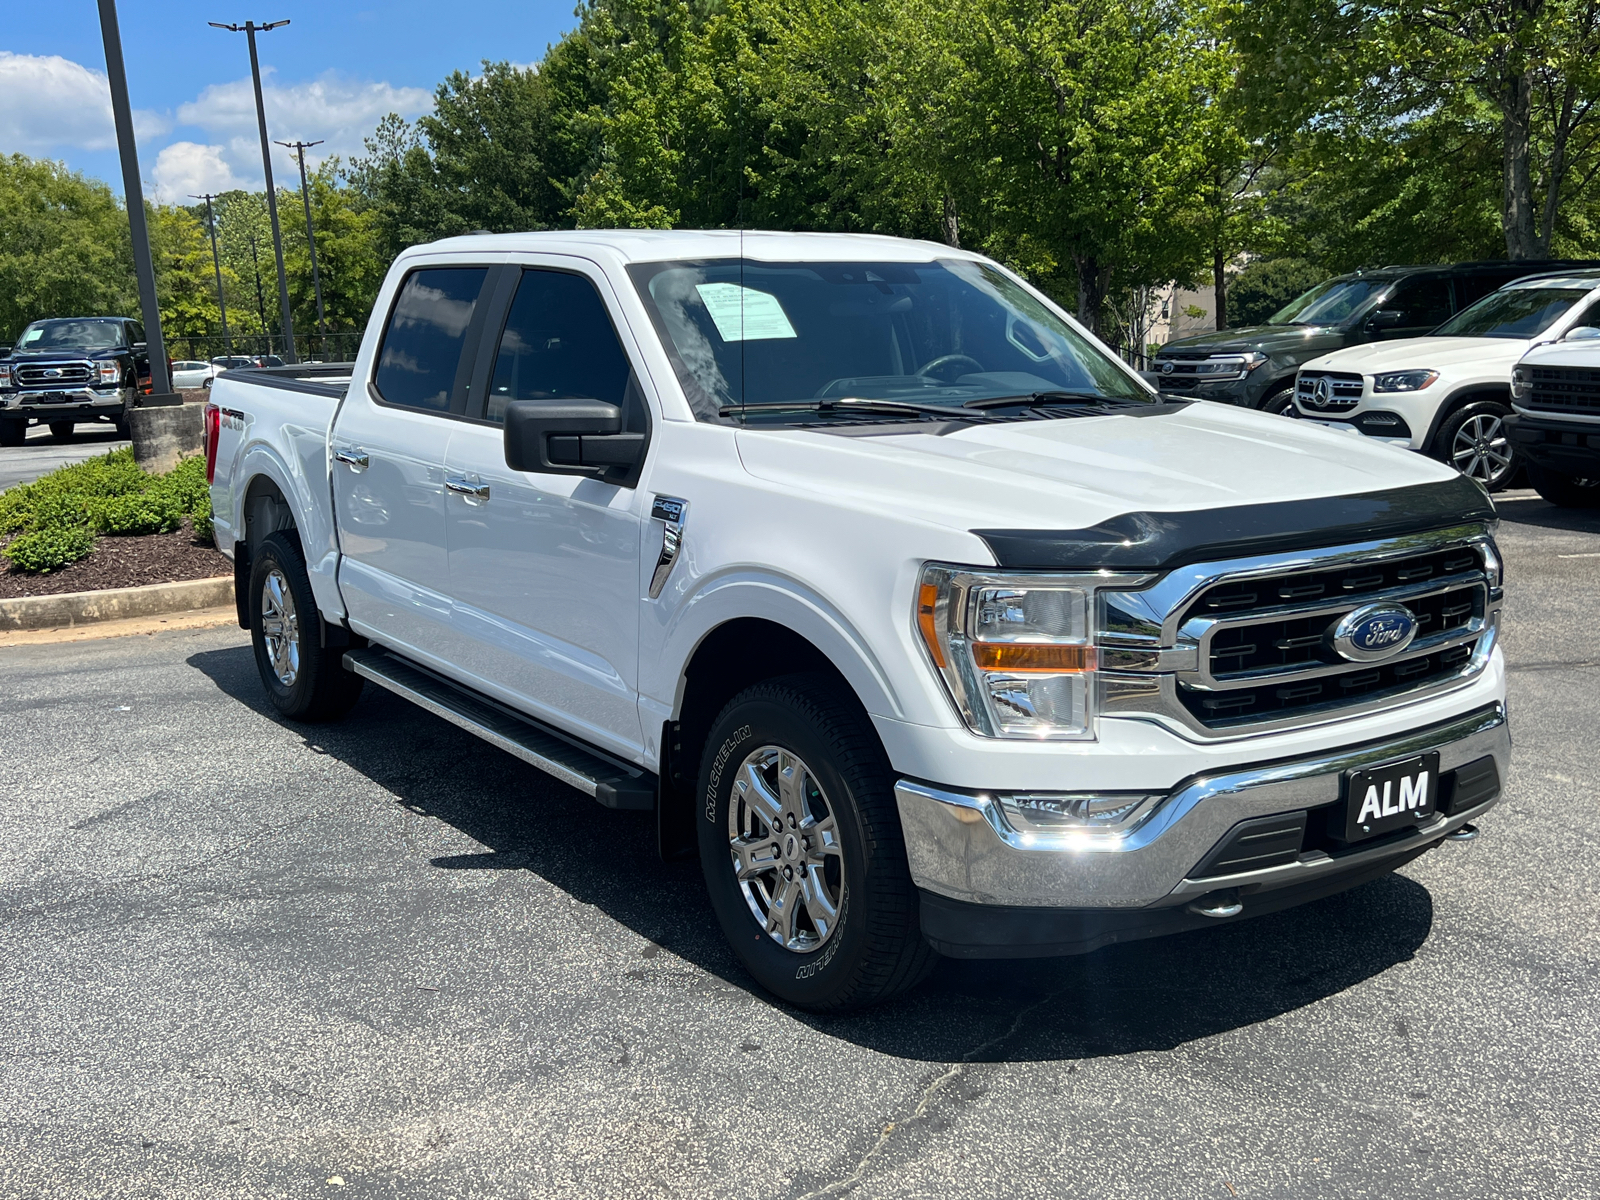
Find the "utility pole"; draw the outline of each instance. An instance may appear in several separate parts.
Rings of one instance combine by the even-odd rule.
[[[189,198],[202,199],[206,202],[208,223],[213,251],[214,267],[222,330],[226,355],[231,356],[231,341],[228,330],[225,299],[220,270],[220,263],[215,216],[212,204],[213,194],[195,195],[191,194]]]
[[[311,208],[309,198],[304,154],[306,149],[323,143],[321,139],[311,142],[280,142],[276,143],[297,152],[309,247],[317,314],[319,336],[324,340],[323,353],[326,353],[325,339],[326,335],[323,299],[321,291]]]
[[[270,337],[267,333],[268,327],[265,316],[264,297],[261,283],[256,235],[252,232],[248,236],[252,254],[256,294],[258,303],[258,313],[264,336],[267,337],[267,347],[270,352]]]
[[[270,159],[270,141],[267,130],[255,34],[289,25],[289,19],[259,25],[247,20],[243,25],[207,22],[213,27],[233,32],[245,32],[247,36],[263,163],[267,200],[275,250],[285,362],[292,364],[298,361],[295,353],[292,320],[273,177]]]
[[[178,404],[182,401],[172,391],[160,318],[153,267],[119,27],[114,0],[98,0],[98,4],[115,125],[124,180],[125,198],[151,377],[151,396],[144,402],[156,405]]]

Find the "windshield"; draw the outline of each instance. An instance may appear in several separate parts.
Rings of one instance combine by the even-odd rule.
[[[35,322],[24,330],[17,344],[18,349],[29,350],[70,349],[95,350],[119,347],[123,344],[119,322],[103,320],[60,319]]]
[[[1269,325],[1338,325],[1354,315],[1374,296],[1389,286],[1391,280],[1351,278],[1329,280],[1312,288],[1266,319]]]
[[[906,404],[960,414],[973,402],[1069,391],[1076,400],[1153,404],[1157,398],[1125,369],[1003,273],[986,264],[957,259],[924,263],[767,263],[729,259],[686,263],[637,264],[628,268],[698,418],[705,421],[774,420],[786,423],[840,419],[834,407],[825,416],[805,410],[851,401]],[[787,412],[723,412],[731,406],[794,406]]]
[[[1515,287],[1493,293],[1464,310],[1434,330],[1430,336],[1486,337],[1531,340],[1559,319],[1575,304],[1589,294],[1589,289],[1569,287]]]

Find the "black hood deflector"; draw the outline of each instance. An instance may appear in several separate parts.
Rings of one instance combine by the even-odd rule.
[[[1341,543],[1397,537],[1460,525],[1495,521],[1494,505],[1479,486],[1462,475],[1451,480],[1351,495],[1181,512],[1133,512],[1084,530],[974,530],[988,545],[1002,568],[1029,570],[1115,570],[1160,571],[1187,563],[1327,547]]]

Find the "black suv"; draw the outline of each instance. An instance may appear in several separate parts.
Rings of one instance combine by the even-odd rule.
[[[57,440],[71,438],[76,421],[112,421],[125,436],[127,412],[136,405],[139,393],[150,387],[150,368],[143,327],[137,320],[120,317],[52,318],[31,323],[21,332],[9,356],[0,360],[0,446],[22,446],[28,424],[33,420],[47,424]]]
[[[1422,336],[1480,298],[1519,278],[1560,269],[1595,266],[1588,262],[1550,260],[1473,262],[1442,266],[1392,266],[1341,275],[1317,285],[1269,317],[1264,324],[1201,334],[1172,341],[1162,347],[1145,377],[1164,392],[1282,413],[1292,405],[1297,367],[1307,360],[1349,346],[1371,341]]]

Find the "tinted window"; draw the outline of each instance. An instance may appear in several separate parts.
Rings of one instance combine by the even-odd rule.
[[[1441,336],[1496,337],[1519,339],[1533,338],[1557,320],[1589,293],[1587,288],[1538,286],[1518,287],[1514,286],[1492,294],[1437,328],[1434,333]]]
[[[436,412],[448,412],[457,393],[457,382],[469,328],[488,272],[486,268],[434,268],[414,271],[404,281],[386,327],[374,380],[378,393],[390,404]]]
[[[525,270],[522,275],[502,333],[489,390],[486,419],[502,423],[509,401],[563,398],[590,398],[626,407],[631,368],[594,284],[580,275],[544,270]]]
[[[1414,328],[1431,328],[1450,318],[1452,311],[1450,287],[1447,278],[1440,276],[1412,278],[1402,281],[1394,291],[1382,304],[1383,309],[1399,311],[1402,315],[1400,326]]]
[[[141,323],[130,321],[127,325],[127,334],[128,344],[134,345],[146,342],[145,336]]]

